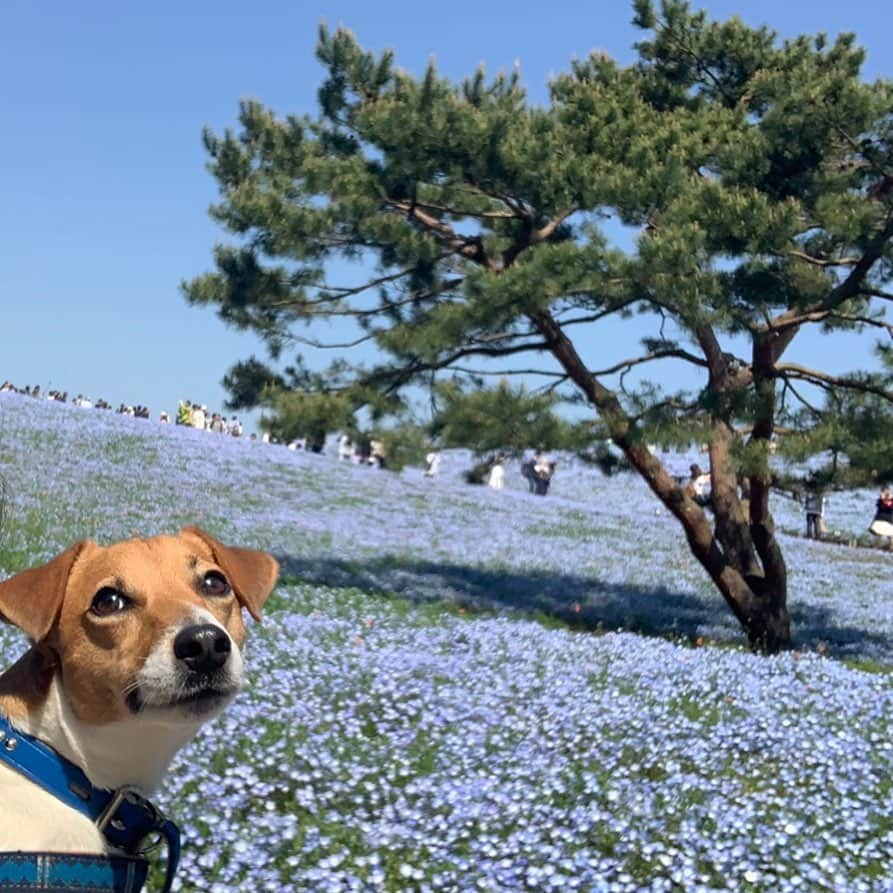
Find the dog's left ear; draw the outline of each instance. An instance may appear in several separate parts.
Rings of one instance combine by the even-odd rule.
[[[28,569],[9,579],[0,583],[0,617],[22,629],[32,640],[39,641],[46,637],[55,622],[61,608],[71,570],[75,562],[88,543],[84,541],[76,544],[43,566]]]
[[[223,570],[230,582],[241,605],[245,607],[255,620],[260,620],[262,608],[275,585],[279,572],[279,563],[271,556],[263,551],[225,545],[199,527],[189,527],[181,530],[181,535],[191,536],[200,540],[211,552],[214,560]]]

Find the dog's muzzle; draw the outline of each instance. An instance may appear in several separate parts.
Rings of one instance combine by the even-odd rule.
[[[241,681],[241,660],[239,652],[226,630],[217,624],[209,622],[192,622],[176,631],[172,638],[150,655],[137,679],[138,684],[127,695],[127,704],[132,713],[137,713],[149,708],[173,709],[188,717],[203,717],[222,709],[237,692]]]
[[[176,659],[184,664],[193,673],[201,675],[209,675],[219,670],[226,664],[232,649],[232,642],[225,630],[213,624],[206,623],[186,627],[180,631],[174,639],[173,648]]]

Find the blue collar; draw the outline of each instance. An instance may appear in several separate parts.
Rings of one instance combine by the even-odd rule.
[[[148,863],[141,856],[111,856],[58,853],[29,853],[19,852],[0,853],[0,893],[86,893],[140,893],[148,871]]]
[[[38,739],[21,733],[0,714],[0,759],[42,788],[95,823],[111,846],[131,855],[144,853],[139,848],[150,834],[165,839],[167,851],[167,866],[164,893],[170,890],[179,859],[180,841],[179,828],[133,788],[125,787],[112,791],[95,787],[82,770]]]

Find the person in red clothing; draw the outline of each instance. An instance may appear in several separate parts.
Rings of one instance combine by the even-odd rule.
[[[882,489],[876,504],[876,511],[875,516],[869,528],[870,532],[880,537],[888,537],[888,546],[893,550],[893,493],[887,484]]]

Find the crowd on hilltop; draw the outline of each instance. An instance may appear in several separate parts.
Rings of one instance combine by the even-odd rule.
[[[243,425],[235,414],[227,418],[223,412],[211,412],[205,404],[185,399],[180,401],[172,418],[165,410],[158,414],[157,421],[162,424],[174,424],[199,430],[239,437],[244,436]],[[388,468],[387,450],[384,441],[373,436],[343,433],[337,439],[337,454],[339,461],[381,468]],[[539,495],[546,495],[558,464],[541,450],[531,450],[521,465],[521,475],[526,480],[530,492]],[[47,399],[80,407],[113,410],[113,406],[103,399],[92,400],[80,393],[72,398],[67,391],[44,389],[39,385],[18,387],[7,380],[0,385],[0,392],[12,392],[38,399]],[[465,475],[470,483],[487,484],[491,489],[500,490],[504,488],[508,455],[502,451],[491,455]],[[260,437],[251,432],[246,438],[273,444],[284,444],[288,449],[322,453],[325,448],[325,437],[309,438],[297,437],[284,443],[265,431]],[[122,404],[114,411],[122,415],[145,419],[151,419],[150,409],[141,405]],[[433,448],[426,456],[425,478],[438,477],[441,460],[440,450]]]
[[[237,416],[233,415],[229,420],[220,412],[209,412],[207,406],[187,400],[181,400],[178,404],[175,420],[175,424],[202,430],[239,437],[243,436],[243,427]],[[159,420],[163,423],[169,423],[170,420],[166,412],[162,412]]]
[[[149,408],[140,404],[131,405],[122,403],[115,409],[110,403],[101,398],[93,400],[80,393],[72,398],[68,392],[54,389],[42,389],[40,385],[18,387],[7,380],[0,385],[0,392],[12,392],[38,399],[46,399],[79,407],[113,411],[121,415],[149,420],[151,416]],[[233,416],[227,421],[222,413],[209,413],[206,406],[188,401],[180,401],[175,418],[175,423],[218,433],[225,433],[235,436],[242,436],[243,428],[237,417]],[[163,424],[171,424],[171,416],[165,411],[161,411],[157,420]]]
[[[112,405],[103,399],[92,400],[80,393],[70,399],[68,391],[61,391],[53,389],[43,390],[40,385],[17,387],[7,380],[0,385],[0,392],[12,392],[40,399],[45,398],[52,401],[71,404],[79,407],[106,410],[113,410]],[[115,411],[119,414],[145,419],[149,419],[149,409],[142,405],[127,405],[122,403]]]

